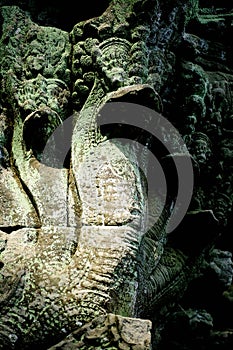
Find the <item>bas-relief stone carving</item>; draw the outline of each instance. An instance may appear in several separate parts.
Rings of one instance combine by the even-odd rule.
[[[180,299],[191,281],[198,276],[205,266],[210,266],[228,287],[232,272],[230,253],[209,253],[220,233],[219,224],[226,225],[230,202],[232,175],[223,168],[230,165],[231,142],[229,138],[228,120],[231,114],[232,82],[231,68],[227,69],[217,46],[209,39],[203,39],[185,31],[191,18],[201,24],[205,15],[199,18],[195,1],[165,5],[152,1],[136,1],[113,1],[103,15],[76,24],[70,33],[51,27],[43,27],[32,22],[29,15],[14,6],[0,8],[3,21],[0,50],[1,60],[0,178],[1,281],[0,294],[1,317],[0,326],[0,349],[58,348],[73,349],[150,349],[152,321],[155,347],[158,345],[162,318],[168,313],[169,308]],[[98,111],[109,101],[128,101],[147,105],[162,113],[180,129],[189,148],[198,177],[190,210],[183,222],[170,236],[166,237],[166,225],[170,213],[167,209],[160,221],[142,237],[142,228],[145,203],[144,181],[135,164],[139,162],[137,152],[132,152],[113,141],[97,127]],[[46,142],[56,128],[73,113],[74,119],[70,157],[62,167],[41,163]],[[197,238],[186,238],[190,226],[195,227]],[[220,72],[216,72],[216,63],[212,61],[213,50],[218,58]],[[173,109],[175,98],[179,101],[179,108]],[[221,160],[218,164],[214,164],[216,154]],[[184,46],[186,55],[180,56]],[[206,181],[210,181],[211,187],[206,187]]]

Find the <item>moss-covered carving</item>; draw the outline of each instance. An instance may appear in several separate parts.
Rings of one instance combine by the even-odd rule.
[[[36,2],[30,2],[27,13],[17,6],[1,6],[0,73],[1,84],[0,99],[0,345],[0,349],[135,349],[162,349],[178,343],[171,338],[175,328],[178,336],[183,324],[191,330],[191,340],[198,323],[210,342],[221,336],[215,328],[211,311],[197,310],[189,302],[190,289],[204,276],[214,276],[225,292],[224,296],[232,309],[232,268],[231,253],[214,248],[223,230],[227,230],[232,204],[232,129],[232,95],[233,67],[230,61],[232,50],[231,44],[219,34],[216,40],[212,38],[218,30],[225,35],[231,30],[231,14],[228,9],[204,8],[197,1],[113,0],[102,14],[75,24],[69,32],[50,26],[37,25],[31,18],[36,18]],[[103,110],[109,102],[137,103],[164,115],[181,133],[191,155],[195,176],[194,194],[187,214],[179,226],[169,235],[166,229],[174,208],[177,182],[173,162],[186,157],[173,133],[164,133],[164,144],[172,143],[174,152],[170,154],[149,134],[132,126],[128,129],[119,123],[109,127]],[[161,218],[144,233],[145,218],[147,214],[147,194],[146,171],[151,165],[149,155],[152,151],[167,171],[168,194]],[[60,145],[70,140],[70,152],[65,159],[45,158],[44,148],[49,138],[53,153],[61,156]],[[163,203],[156,192],[151,200],[151,215],[156,215]],[[132,147],[121,141],[122,137],[131,141]],[[171,336],[167,341],[164,335],[168,329]],[[55,136],[55,130],[59,130],[59,143]],[[65,126],[71,129],[67,137]],[[144,144],[142,153],[138,143]],[[149,118],[144,121],[153,126]]]

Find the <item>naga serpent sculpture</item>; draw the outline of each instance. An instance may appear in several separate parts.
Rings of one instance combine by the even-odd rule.
[[[101,16],[78,23],[70,33],[51,27],[42,27],[32,22],[29,16],[17,7],[2,7],[1,68],[2,99],[1,122],[1,153],[0,186],[1,203],[0,220],[0,250],[1,254],[0,297],[0,349],[151,349],[151,320],[155,321],[184,291],[188,284],[198,273],[203,257],[203,253],[215,234],[217,222],[211,210],[203,210],[189,215],[189,220],[203,215],[205,220],[213,229],[213,234],[190,251],[169,244],[166,229],[176,196],[171,192],[158,221],[146,233],[143,228],[146,212],[146,184],[139,165],[143,164],[145,172],[148,165],[148,149],[144,147],[145,153],[139,153],[135,144],[130,148],[120,142],[121,137],[120,124],[115,131],[105,127],[101,118],[107,118],[111,110],[104,111],[106,105],[116,102],[117,113],[122,114],[124,103],[137,103],[151,108],[158,113],[162,113],[162,103],[158,92],[164,85],[172,69],[173,56],[168,46],[173,36],[184,29],[179,27],[191,18],[196,9],[194,0],[182,5],[171,6],[169,18],[161,18],[161,9],[157,1],[126,1],[114,0]],[[61,146],[66,150],[71,146],[70,156],[59,163],[59,158],[48,161],[43,151],[48,139],[53,140],[54,132],[60,125],[64,125],[72,114],[72,133],[66,137],[61,133],[60,144],[52,143],[55,148]],[[153,143],[148,135],[141,135],[130,129],[131,138],[141,138],[145,144]],[[203,113],[202,96],[195,95],[200,113]],[[159,211],[160,199],[155,196],[152,211]],[[199,85],[206,84],[204,73],[196,68],[196,74],[203,78]],[[165,163],[171,161],[170,157],[162,154]],[[188,64],[184,64],[183,70],[189,70]],[[182,158],[188,156],[179,151]],[[154,309],[158,315],[153,317]]]

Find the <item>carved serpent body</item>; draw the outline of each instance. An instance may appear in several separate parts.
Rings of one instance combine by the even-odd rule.
[[[98,195],[97,187],[92,188],[85,177],[87,172],[92,175],[94,162],[92,158],[81,160],[82,148],[79,152],[74,141],[72,154],[73,162],[73,174],[64,169],[55,169],[39,163],[34,156],[35,152],[27,153],[29,146],[25,137],[29,122],[42,118],[54,124],[53,110],[64,109],[62,105],[56,105],[53,90],[58,96],[60,82],[47,80],[40,75],[21,85],[15,75],[10,84],[20,85],[15,99],[26,114],[24,121],[15,109],[14,133],[12,139],[12,153],[15,160],[14,169],[20,180],[18,192],[27,193],[29,199],[27,218],[20,217],[20,210],[10,222],[10,234],[2,232],[1,239],[7,242],[2,253],[2,262],[7,261],[2,270],[2,282],[5,286],[2,299],[1,348],[29,348],[33,346],[47,346],[59,338],[58,333],[65,335],[76,328],[111,309],[127,316],[133,316],[137,285],[136,278],[136,256],[139,242],[134,229],[123,224],[131,220],[131,215],[136,199],[134,184],[137,180],[131,164],[119,149],[108,141],[98,147],[96,154],[104,159],[98,164],[99,169],[97,173],[99,188],[103,193]],[[94,115],[90,115],[91,124],[85,114],[83,119],[87,126],[83,128],[81,111],[77,125],[80,131],[85,133],[84,137],[74,130],[74,140],[78,140],[90,154],[91,146],[87,141],[97,144],[89,127],[96,123]],[[120,185],[125,195],[125,204],[121,213],[119,198],[109,210],[108,197],[109,190],[117,192]],[[47,91],[50,83],[54,84],[50,102],[42,99],[37,100],[37,105],[33,106],[33,97],[43,89]],[[75,206],[77,206],[77,200],[82,203],[81,218],[71,205],[73,195]],[[15,266],[22,272],[20,280],[11,280],[7,276],[15,275]],[[122,299],[114,297],[124,285],[125,296],[122,292]],[[1,226],[3,231],[7,224],[2,216]],[[66,184],[74,177],[76,181],[69,186]],[[95,196],[92,209],[88,203]],[[10,14],[10,9],[6,8],[5,13]],[[16,245],[18,250],[11,250]],[[75,193],[77,187],[80,194]],[[56,209],[52,210],[55,202]],[[122,173],[122,166],[126,168]],[[118,171],[116,163],[120,166]],[[4,174],[9,171],[3,170]],[[14,8],[16,14],[18,9]]]

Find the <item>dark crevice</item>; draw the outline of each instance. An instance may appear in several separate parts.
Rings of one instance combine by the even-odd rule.
[[[0,230],[8,234],[12,234],[10,233],[17,231],[21,229],[25,228],[27,227],[19,225],[15,225],[13,226],[5,226],[1,227],[0,225]]]
[[[36,213],[38,222],[40,223],[37,228],[40,227],[41,227],[41,223],[39,210],[36,202],[33,196],[33,195],[29,189],[20,176],[20,174],[18,169],[14,164],[14,167],[12,167],[19,182],[22,187],[23,190],[29,199],[29,200],[33,207]]]
[[[227,0],[220,0],[222,1],[216,0],[200,0],[199,3],[199,7],[210,8],[216,9],[217,8],[223,8],[228,9],[228,10],[233,8],[233,5],[231,1]]]
[[[0,12],[0,39],[2,36],[2,31],[4,20],[2,15]],[[1,4],[1,0],[0,0],[0,4]]]

